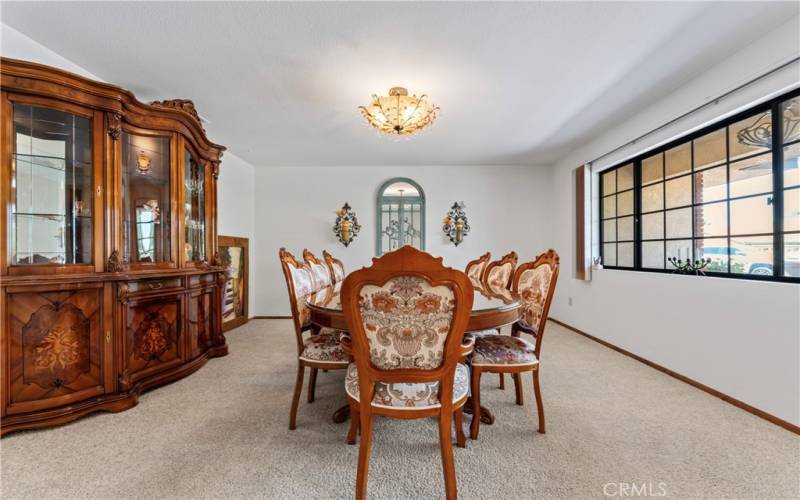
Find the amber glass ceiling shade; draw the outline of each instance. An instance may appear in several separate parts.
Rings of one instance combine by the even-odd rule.
[[[394,87],[389,90],[389,96],[381,96],[373,95],[373,100],[369,105],[358,107],[369,124],[382,134],[397,136],[408,136],[418,133],[433,123],[437,116],[439,108],[428,101],[427,95],[418,96],[414,95],[409,96],[407,89],[400,87]]]

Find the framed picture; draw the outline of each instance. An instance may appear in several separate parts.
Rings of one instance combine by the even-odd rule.
[[[222,315],[222,328],[224,332],[248,322],[248,271],[249,265],[248,238],[225,236],[219,235],[218,240],[218,250],[221,258],[222,264],[227,270],[229,278],[226,285]]]

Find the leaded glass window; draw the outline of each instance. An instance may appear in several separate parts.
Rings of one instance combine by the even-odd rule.
[[[425,250],[425,195],[420,185],[408,178],[396,178],[388,181],[382,185],[378,193],[377,206],[377,217],[378,221],[376,238],[377,244],[376,252],[378,256],[406,245],[410,245],[420,250]]]

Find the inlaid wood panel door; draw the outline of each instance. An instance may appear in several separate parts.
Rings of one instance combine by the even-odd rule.
[[[124,372],[123,377],[123,385],[130,385],[143,378],[173,367],[181,363],[184,350],[181,344],[183,294],[174,294],[154,298],[140,299],[133,299],[124,304],[124,318],[125,339],[123,353]]]
[[[104,361],[109,355],[103,330],[103,284],[96,284],[58,291],[30,291],[7,294],[5,317],[8,326],[5,346],[9,351],[9,378],[5,387],[8,400],[7,414],[14,414],[60,406],[103,394],[109,382],[104,374]]]
[[[189,358],[192,359],[201,354],[212,345],[213,326],[214,317],[213,313],[214,307],[215,288],[211,287],[203,289],[191,291],[188,296],[187,311],[187,330],[188,352]]]

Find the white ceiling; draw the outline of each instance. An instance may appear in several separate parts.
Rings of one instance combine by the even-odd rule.
[[[536,3],[133,3],[2,3],[1,20],[103,79],[131,89],[141,100],[191,98],[206,119],[210,138],[255,165],[544,165],[686,82],[702,71],[799,13],[800,3],[606,2]],[[427,93],[442,110],[436,125],[424,135],[399,141],[379,136],[366,127],[356,107],[393,86],[405,86],[413,93]]]

